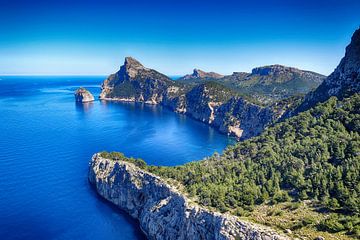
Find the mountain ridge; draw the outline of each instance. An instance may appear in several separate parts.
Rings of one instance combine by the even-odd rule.
[[[227,86],[216,81],[201,80],[201,84],[187,84],[180,81],[175,81],[155,70],[144,67],[141,63],[130,57],[125,59],[124,64],[119,71],[109,76],[102,84],[102,91],[100,95],[100,99],[104,100],[140,102],[151,104],[160,104],[167,107],[176,112],[188,115],[195,119],[216,127],[221,132],[240,138],[248,138],[260,133],[267,125],[281,116],[283,112],[291,106],[291,101],[285,104],[276,102],[265,106],[260,102],[250,96],[241,95]],[[261,115],[261,121],[258,120]]]
[[[311,92],[306,95],[304,101],[292,114],[304,111],[314,106],[318,103],[324,102],[332,96],[336,96],[340,99],[350,96],[354,93],[360,91],[360,28],[353,33],[350,44],[346,47],[345,56],[341,60],[339,64],[336,68],[322,83],[318,88]]]

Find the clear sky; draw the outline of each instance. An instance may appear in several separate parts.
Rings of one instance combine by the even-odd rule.
[[[33,1],[0,0],[0,74],[92,74],[106,75],[116,71],[122,63],[125,56],[133,56],[145,65],[169,75],[182,75],[190,72],[195,68],[227,74],[237,71],[249,71],[254,67],[272,64],[281,64],[314,71],[325,74],[331,73],[340,60],[353,32],[360,26],[360,0],[285,0],[211,1],[207,0],[127,1],[92,0],[74,1],[61,0]]]

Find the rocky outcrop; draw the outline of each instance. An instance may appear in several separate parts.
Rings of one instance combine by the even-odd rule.
[[[133,58],[127,56],[123,65],[118,72],[109,76],[102,84],[102,91],[99,99],[106,100],[133,101],[154,104],[161,103],[165,97],[170,98],[174,95],[178,95],[181,91],[181,86],[166,76],[152,69],[146,68],[139,62]]]
[[[267,125],[282,115],[278,112],[283,108],[278,109],[274,108],[274,104],[269,106],[263,107],[246,100],[228,89],[219,84],[212,82],[206,82],[208,83],[200,84],[192,89],[182,97],[173,99],[177,101],[169,106],[176,112],[185,113],[195,119],[208,124],[218,129],[220,132],[234,136],[239,139],[245,139],[260,134]]]
[[[174,188],[169,185],[157,176],[143,170],[129,162],[111,160],[103,158],[98,154],[95,154],[91,161],[89,171],[89,180],[95,187],[98,193],[103,197],[131,215],[134,218],[138,219],[140,226],[149,239],[164,239],[190,240],[194,239],[217,240],[233,239],[254,240],[287,239],[286,237],[277,233],[269,228],[240,220],[234,216],[219,213],[208,210],[197,205]]]
[[[228,133],[242,139],[246,139],[260,134],[268,124],[276,119],[282,115],[279,115],[272,106],[264,107],[251,103],[242,98],[234,97],[218,108],[216,112],[216,117],[214,118],[213,125],[219,127],[220,131]]]
[[[331,96],[335,96],[340,99],[351,96],[352,94],[360,92],[360,28],[354,32],[352,37],[351,42],[346,48],[346,52],[343,58],[340,63],[331,75],[324,80],[324,81],[315,91],[311,92],[306,96],[304,102],[291,114],[293,115],[299,112],[304,111],[314,106],[318,103],[323,102],[330,98]]]
[[[184,76],[179,79],[179,81],[194,80],[207,80],[211,79],[211,80],[215,79],[219,79],[225,76],[222,75],[214,72],[206,72],[199,69],[194,69],[192,74],[189,74]]]
[[[81,87],[75,91],[75,94],[74,92],[76,102],[80,102],[84,103],[86,102],[90,102],[94,101],[94,97],[89,91],[84,88]]]

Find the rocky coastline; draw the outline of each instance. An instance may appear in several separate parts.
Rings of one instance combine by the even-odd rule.
[[[95,154],[90,163],[88,176],[90,183],[94,185],[98,194],[118,207],[139,221],[140,227],[149,239],[176,239],[183,240],[200,239],[223,240],[227,239],[260,240],[282,240],[289,239],[284,235],[280,234],[269,228],[241,220],[234,216],[211,211],[199,206],[184,195],[174,187],[169,185],[159,177],[144,170],[129,162],[112,160],[101,157],[100,154]]]
[[[277,102],[267,106],[263,106],[247,100],[230,89],[222,85],[212,81],[206,81],[197,85],[186,84],[172,80],[166,76],[152,69],[146,68],[140,62],[128,56],[118,72],[110,75],[102,84],[102,91],[100,95],[100,100],[112,101],[137,102],[155,105],[159,104],[168,108],[175,112],[187,115],[197,120],[201,121],[214,127],[223,133],[241,139],[246,139],[258,135],[268,124],[281,117],[282,113],[288,108],[288,105]]]

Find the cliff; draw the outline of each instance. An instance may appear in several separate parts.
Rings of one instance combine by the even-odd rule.
[[[166,183],[159,177],[143,170],[131,163],[123,161],[116,161],[103,158],[98,154],[95,154],[90,162],[89,175],[89,181],[93,184],[100,195],[120,208],[128,213],[134,218],[138,219],[141,228],[149,239],[184,239],[188,240],[195,239],[223,240],[228,239],[250,239],[254,240],[287,239],[286,237],[278,234],[269,228],[240,220],[233,216],[219,213],[208,210],[197,205],[183,195],[177,190]]]
[[[294,111],[293,115],[299,112],[304,111],[314,106],[318,103],[323,102],[327,100],[332,96],[336,96],[340,99],[351,96],[352,94],[360,92],[360,28],[353,33],[350,44],[346,48],[345,55],[337,67],[331,75],[325,79],[321,85],[314,91],[307,94],[303,103]]]
[[[141,102],[152,104],[157,104],[163,101],[164,98],[170,98],[175,94],[180,94],[181,90],[181,85],[177,84],[172,80],[166,76],[152,69],[146,68],[139,62],[133,58],[126,56],[124,64],[119,71],[109,76],[102,84],[102,91],[100,95],[100,99],[107,100],[132,101]]]
[[[90,102],[94,101],[94,97],[89,91],[84,88],[80,87],[80,88],[76,90],[74,94],[75,98],[76,101],[79,102],[85,103],[86,102]]]
[[[189,74],[184,76],[177,80],[177,81],[187,83],[195,82],[199,82],[207,80],[211,80],[223,78],[224,76],[220,74],[213,72],[206,72],[199,69],[194,69],[192,74]]]

